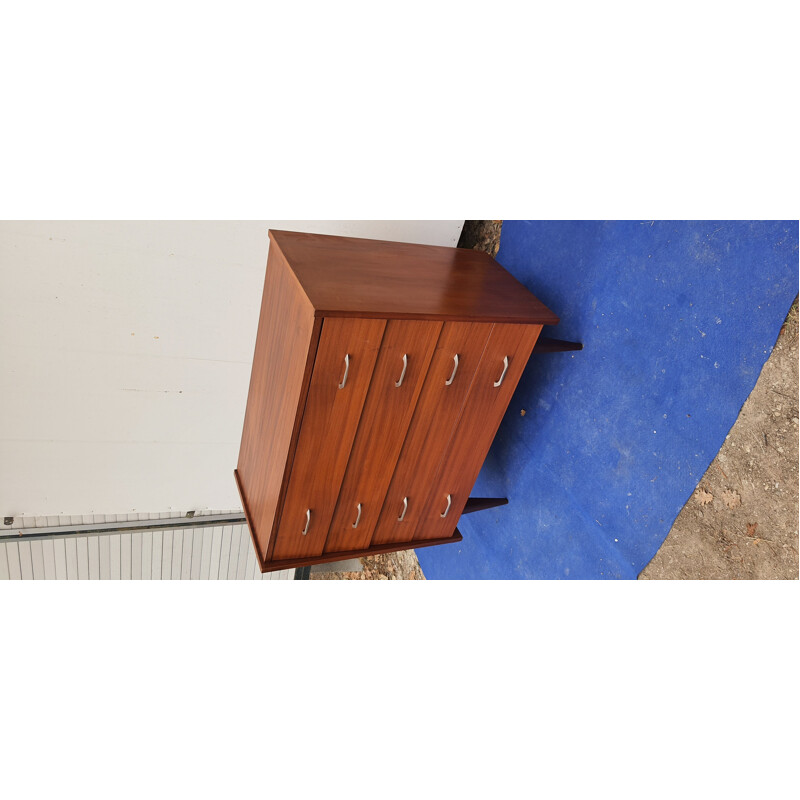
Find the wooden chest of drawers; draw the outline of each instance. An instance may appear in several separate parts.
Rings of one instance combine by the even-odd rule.
[[[270,249],[236,479],[261,569],[270,571],[383,552],[460,541],[456,525],[543,324],[555,324],[559,319],[487,254],[466,250],[270,230]]]

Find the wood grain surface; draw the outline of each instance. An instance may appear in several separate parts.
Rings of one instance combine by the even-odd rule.
[[[278,249],[269,253],[246,410],[237,469],[240,491],[247,501],[261,558],[266,555],[279,508],[287,461],[297,434],[308,384],[315,357],[315,341],[321,322],[314,319],[314,311]]]
[[[559,319],[485,252],[270,230],[271,244],[239,460],[235,473],[260,569],[266,571],[461,540],[455,527],[543,324],[555,324]],[[501,377],[506,355],[510,363],[500,386],[493,386]],[[403,355],[408,365],[400,387],[396,386],[403,369]]]
[[[453,531],[463,510],[476,479],[538,337],[541,326],[497,324],[493,328],[476,373],[460,419],[451,440],[444,449],[437,476],[432,481],[414,537],[415,541],[443,538]],[[505,356],[509,359],[508,368],[500,386],[493,386],[503,373]],[[446,518],[441,516],[447,507],[447,494],[452,500]]]
[[[381,512],[372,540],[372,545],[411,539],[416,527],[446,447],[451,438],[492,328],[492,324],[452,322],[444,325],[391,482]],[[452,373],[456,353],[459,357],[458,367],[451,385],[445,385]],[[399,520],[407,496],[408,504],[403,520]]]
[[[366,549],[369,545],[397,462],[442,326],[441,322],[390,320],[387,325],[366,401],[324,550],[330,552]],[[406,367],[400,387],[395,386],[403,372],[404,355],[406,359]],[[354,528],[359,503],[362,507],[358,525]]]
[[[286,257],[318,316],[433,319],[444,320],[525,322],[551,325],[558,324],[558,317],[486,253],[464,249],[270,230],[271,248],[280,249]]]
[[[271,558],[276,560],[321,554],[346,468],[386,324],[386,320],[346,319],[326,319],[323,324],[304,412],[301,429],[274,547]],[[307,533],[303,535],[307,509],[311,512]],[[347,375],[343,388],[339,388],[346,371]],[[350,367],[344,363],[347,354]]]

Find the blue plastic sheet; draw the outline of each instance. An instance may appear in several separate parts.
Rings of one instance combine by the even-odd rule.
[[[562,318],[559,326],[544,329],[542,335],[583,342],[584,351],[532,355],[472,494],[509,497],[509,505],[464,516],[459,523],[464,542],[416,551],[427,578],[580,579],[636,578],[656,552],[721,445],[758,378],[798,289],[798,222],[504,222],[498,261]]]

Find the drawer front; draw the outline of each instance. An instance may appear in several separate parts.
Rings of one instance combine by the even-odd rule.
[[[454,530],[524,369],[542,326],[515,324],[495,324],[479,365],[456,430],[445,450],[437,475],[430,484],[420,521],[414,534],[414,540],[435,539],[450,536]]]
[[[326,318],[323,323],[299,435],[271,560],[318,555],[322,552],[366,396],[386,323],[382,320]]]
[[[446,447],[457,423],[493,325],[489,323],[448,322],[444,324],[391,481],[371,542],[374,545],[408,541],[412,538]]]
[[[326,553],[363,549],[369,546],[410,422],[442,328],[442,322],[391,320],[387,324],[366,400],[324,549]]]

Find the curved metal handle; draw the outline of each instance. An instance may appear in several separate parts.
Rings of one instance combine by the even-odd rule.
[[[302,531],[302,535],[306,535],[308,531],[310,523],[311,513],[310,509],[307,509],[306,516],[306,523],[305,527]]]
[[[447,506],[444,512],[445,513],[440,514],[441,518],[445,518],[447,515],[449,511],[451,504],[451,496],[449,493],[447,496]]]
[[[344,375],[342,381],[338,386],[339,389],[343,389],[345,386],[349,370],[349,354],[345,354],[345,368]]]
[[[458,368],[459,362],[459,356],[457,353],[454,357],[454,364],[453,371],[451,375],[449,380],[446,381],[445,385],[447,386],[451,385],[455,377]]]
[[[351,526],[355,529],[358,525],[360,520],[362,507],[360,502],[359,504],[358,502],[357,509],[357,517],[355,523]]]
[[[504,359],[504,368],[502,373],[498,381],[494,382],[494,387],[499,387],[502,383],[506,374],[509,364],[509,360],[507,355]]]
[[[401,385],[405,376],[407,367],[407,354],[403,354],[403,369],[401,375],[399,379],[395,384],[398,389]]]
[[[400,516],[398,517],[398,521],[403,521],[404,518],[408,507],[408,498],[404,496],[403,503],[403,510]]]

